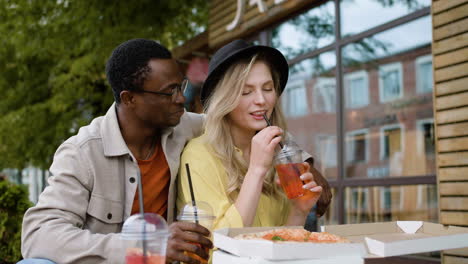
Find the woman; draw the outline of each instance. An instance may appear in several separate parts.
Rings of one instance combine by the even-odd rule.
[[[204,103],[206,115],[205,132],[201,137],[191,140],[186,147],[182,155],[178,181],[178,192],[177,204],[178,209],[191,200],[184,163],[189,163],[195,198],[197,200],[206,201],[213,207],[216,218],[212,230],[225,227],[304,225],[308,212],[317,201],[319,194],[312,199],[307,198],[290,200],[286,198],[275,181],[275,171],[272,164],[275,149],[286,133],[281,129],[285,127],[282,113],[279,108],[279,96],[284,89],[288,76],[288,65],[283,55],[276,49],[265,46],[252,46],[241,40],[237,40],[228,44],[216,52],[209,66],[209,74],[203,88],[201,98]],[[323,189],[314,182],[312,174],[307,172],[301,175],[302,181],[309,182],[303,187],[318,194]],[[279,125],[268,127],[263,117],[265,113],[273,124]],[[308,172],[309,164],[305,163]]]

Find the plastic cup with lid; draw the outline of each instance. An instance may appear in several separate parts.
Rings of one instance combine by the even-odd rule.
[[[299,176],[306,172],[306,168],[303,163],[302,156],[302,151],[294,141],[285,141],[282,149],[278,151],[274,158],[274,163],[282,188],[286,194],[289,199],[294,199],[302,196],[306,193],[302,186],[304,185]]]
[[[126,264],[165,264],[167,242],[169,235],[170,235],[166,221],[160,215],[151,213],[145,213],[144,215],[136,214],[129,217],[124,223],[120,236],[125,248],[126,252],[125,256]]]
[[[195,203],[191,202],[187,203],[180,211],[179,215],[177,216],[177,220],[181,222],[188,222],[197,223],[201,225],[211,231],[215,217],[213,213],[213,209],[207,202],[201,201],[195,201]],[[207,263],[207,261],[190,252],[185,252],[185,254],[197,260],[201,263]],[[209,249],[205,248],[204,250],[208,253]]]

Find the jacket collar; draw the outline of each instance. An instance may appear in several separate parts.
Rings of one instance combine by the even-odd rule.
[[[130,154],[130,151],[127,146],[122,136],[118,120],[116,110],[117,112],[116,106],[114,102],[105,115],[100,130],[102,138],[104,153],[105,156],[121,156],[126,154]]]
[[[102,138],[104,153],[105,156],[120,156],[128,154],[132,155],[125,142],[121,133],[120,127],[117,116],[117,110],[115,102],[114,102],[105,115],[103,119],[102,124],[100,130]],[[166,139],[170,135],[173,133],[174,129],[175,128],[171,127],[163,130],[162,139]]]

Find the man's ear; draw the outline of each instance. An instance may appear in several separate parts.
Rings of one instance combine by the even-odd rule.
[[[121,103],[129,107],[133,106],[135,103],[135,99],[134,95],[130,91],[124,90],[125,91],[121,91],[120,96]]]

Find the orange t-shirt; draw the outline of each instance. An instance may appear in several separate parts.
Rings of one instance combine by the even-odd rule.
[[[155,147],[154,153],[152,155],[148,160],[138,160],[138,164],[141,172],[143,192],[143,197],[144,211],[147,213],[157,213],[167,219],[167,208],[170,179],[170,170],[163,151],[160,139]],[[139,208],[138,189],[137,189],[132,207],[131,215],[139,212]]]

